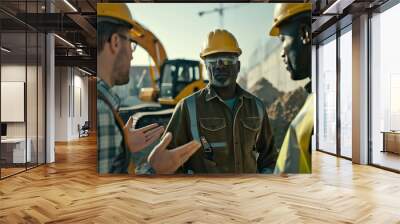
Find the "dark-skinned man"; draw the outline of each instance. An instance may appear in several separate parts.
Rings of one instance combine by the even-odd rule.
[[[282,43],[282,59],[293,80],[299,80],[310,79],[311,75],[311,3],[289,3],[285,4],[280,4],[276,6],[274,14],[274,21],[269,35],[279,37]],[[310,93],[302,108],[290,124],[280,151],[274,173],[276,174],[291,173],[311,173],[311,137],[313,129],[314,96]],[[311,93],[311,81],[304,88]]]
[[[97,69],[98,73],[97,88],[97,133],[98,155],[98,171],[100,174],[119,173],[125,173],[134,174],[135,170],[135,165],[132,161],[133,152],[138,152],[156,141],[164,131],[163,127],[153,124],[140,129],[132,129],[132,118],[125,125],[118,112],[120,99],[109,90],[113,85],[123,85],[129,82],[129,75],[130,63],[133,57],[132,55],[136,47],[136,44],[131,35],[140,35],[143,31],[138,29],[136,23],[132,18],[131,14],[126,4],[108,3],[99,3],[97,6],[97,48]],[[174,173],[176,169],[182,165],[200,146],[198,142],[193,141],[173,150],[165,150],[172,138],[171,133],[167,133],[161,141],[153,150],[148,158],[148,169],[150,173],[167,174]]]
[[[175,134],[169,148],[177,147],[193,140],[199,140],[203,146],[182,166],[181,172],[192,174],[213,173],[272,173],[276,162],[277,152],[274,146],[272,133],[267,113],[261,100],[242,89],[236,82],[240,67],[239,57],[242,52],[234,36],[228,31],[219,29],[210,32],[200,56],[203,60],[210,78],[210,82],[207,87],[182,100],[177,106],[166,130]]]

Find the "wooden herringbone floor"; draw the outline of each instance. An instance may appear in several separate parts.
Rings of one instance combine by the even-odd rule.
[[[201,177],[131,177],[125,176],[99,177],[96,173],[96,145],[95,138],[91,137],[67,144],[56,144],[56,163],[40,167],[7,179],[0,181],[0,223],[184,223],[360,223],[400,223],[400,175],[368,166],[351,165],[351,162],[318,152],[313,153],[313,175],[296,175],[288,177],[266,176],[255,175],[249,176]]]

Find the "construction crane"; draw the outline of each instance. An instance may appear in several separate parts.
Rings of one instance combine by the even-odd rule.
[[[198,14],[200,17],[204,15],[213,13],[217,13],[219,14],[220,24],[220,28],[223,29],[224,27],[224,11],[229,10],[227,9],[232,9],[240,7],[244,5],[244,4],[235,5],[231,6],[228,6],[224,7],[223,4],[224,3],[220,3],[218,8],[215,8],[211,10],[202,11],[198,12]]]

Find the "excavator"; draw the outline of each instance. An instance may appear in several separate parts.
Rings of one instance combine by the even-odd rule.
[[[143,103],[129,107],[124,107],[120,108],[120,114],[125,122],[132,116],[134,120],[134,127],[139,128],[152,123],[157,123],[165,126],[171,118],[175,105],[183,98],[205,87],[206,83],[202,75],[202,67],[200,62],[195,60],[177,59],[168,59],[165,49],[158,38],[147,28],[137,22],[137,23],[143,31],[141,35],[131,35],[138,37],[133,38],[149,55],[153,59],[155,66],[150,66],[150,71],[151,87],[141,88],[139,94],[139,98]]]

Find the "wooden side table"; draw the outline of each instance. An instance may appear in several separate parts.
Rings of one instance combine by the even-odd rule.
[[[400,131],[385,131],[380,133],[383,133],[383,151],[381,152],[390,152],[398,154],[400,154]]]

